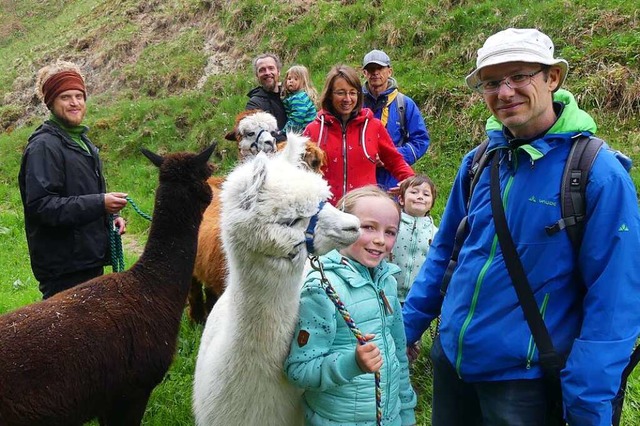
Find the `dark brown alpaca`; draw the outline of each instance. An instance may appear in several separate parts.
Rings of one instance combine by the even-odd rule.
[[[0,316],[0,426],[33,426],[80,425],[97,417],[102,425],[140,425],[150,394],[163,378],[173,360],[181,317],[190,283],[196,253],[197,235],[203,213],[211,201],[211,190],[206,181],[212,170],[207,161],[213,150],[213,146],[199,154],[181,153],[161,157],[148,151],[142,151],[160,170],[153,217],[147,244],[139,260],[127,271],[99,277],[47,299]]]

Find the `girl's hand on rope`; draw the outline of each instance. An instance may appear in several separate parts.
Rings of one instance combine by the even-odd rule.
[[[357,345],[355,355],[357,364],[362,371],[366,373],[374,373],[380,370],[383,360],[380,350],[374,342],[369,342],[362,345]],[[372,340],[375,336],[375,334],[369,334],[364,336],[367,341]]]
[[[116,217],[113,222],[114,228],[118,230],[118,235],[122,235],[126,233],[126,221],[121,217]]]
[[[106,193],[104,197],[105,210],[110,214],[114,214],[118,213],[121,209],[125,207],[127,203],[126,199],[127,195],[126,193],[112,192],[110,193]]]

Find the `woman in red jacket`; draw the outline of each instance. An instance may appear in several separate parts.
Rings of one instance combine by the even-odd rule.
[[[401,181],[415,174],[397,150],[381,121],[375,118],[370,110],[363,107],[363,98],[362,87],[357,70],[345,65],[336,65],[328,73],[320,100],[322,108],[313,122],[306,127],[304,134],[317,143],[327,154],[327,164],[323,169],[324,176],[331,188],[332,194],[330,201],[333,205],[348,191],[369,184],[376,184],[376,165],[379,164],[386,168],[397,180]]]

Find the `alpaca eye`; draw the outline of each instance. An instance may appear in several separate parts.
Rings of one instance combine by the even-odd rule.
[[[286,219],[280,222],[280,224],[288,227],[292,227],[297,225],[298,224],[299,224],[302,219],[302,218],[297,217],[299,218],[287,219]]]
[[[255,134],[255,132],[251,131],[253,132],[248,132],[246,135],[250,137],[254,136]]]

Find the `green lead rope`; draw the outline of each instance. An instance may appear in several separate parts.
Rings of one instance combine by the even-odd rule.
[[[122,239],[118,229],[113,224],[116,216],[110,213],[109,218],[111,224],[109,233],[110,255],[110,262],[113,272],[119,272],[124,271],[125,267],[123,250],[122,245]],[[127,195],[126,199],[128,202],[138,214],[149,221],[153,220],[151,216],[141,211],[135,202]]]

